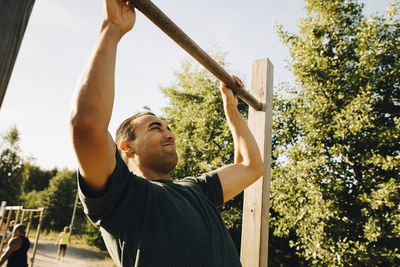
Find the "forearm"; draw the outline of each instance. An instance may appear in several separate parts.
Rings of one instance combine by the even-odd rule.
[[[247,166],[257,168],[261,168],[262,164],[262,161],[258,146],[246,122],[243,117],[239,112],[236,106],[224,104],[224,108],[226,117],[229,128],[232,134],[233,139],[235,148],[235,163],[242,163]]]
[[[258,146],[253,136],[248,127],[246,122],[237,109],[235,105],[231,107],[226,107],[225,112],[226,118],[233,137],[235,148],[235,160],[234,164],[227,165],[222,167],[217,170],[223,191],[224,202],[230,200],[259,178],[264,173],[264,168]]]
[[[10,250],[8,248],[7,250],[3,255],[0,260],[0,266],[2,266],[7,260],[10,254]]]
[[[263,174],[264,170],[263,164],[259,149],[255,139],[250,131],[246,122],[237,109],[238,100],[231,90],[227,88],[222,82],[220,88],[224,105],[224,109],[228,124],[232,134],[235,148],[235,163],[222,167],[217,170],[223,192],[224,201],[226,202],[234,197],[255,181]],[[238,86],[243,87],[243,83],[237,77],[233,76]]]
[[[5,262],[6,260],[4,256],[6,255],[3,255],[0,260],[0,266],[2,266]]]
[[[99,36],[91,56],[87,64],[80,80],[73,104],[71,117],[72,123],[89,123],[93,122],[93,126],[97,127],[106,131],[110,120],[113,106],[114,95],[115,64],[117,47],[120,37],[120,32],[117,27],[111,24],[103,23]]]

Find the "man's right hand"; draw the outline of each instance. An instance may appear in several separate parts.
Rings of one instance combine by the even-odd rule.
[[[119,0],[104,0],[105,15],[104,20],[103,26],[113,26],[111,27],[117,26],[120,31],[120,39],[127,32],[131,30],[135,24],[136,18],[135,10],[129,1]]]

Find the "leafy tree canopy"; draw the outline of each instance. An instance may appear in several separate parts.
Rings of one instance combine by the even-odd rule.
[[[48,187],[49,183],[49,182],[58,172],[57,168],[55,168],[51,170],[44,170],[39,166],[35,165],[30,162],[25,162],[24,164],[23,179],[23,190],[26,194],[27,193],[31,192],[32,190],[41,191]]]
[[[399,2],[395,0],[384,17],[376,14],[366,18],[362,15],[363,5],[353,0],[306,0],[307,16],[299,21],[300,34],[285,33],[282,26],[276,26],[283,43],[290,48],[290,68],[296,78],[298,87],[293,88],[281,83],[275,96],[273,149],[272,207],[274,214],[271,222],[275,236],[284,237],[292,236],[290,243],[305,261],[314,265],[385,266],[399,264],[400,258],[400,174],[400,22],[398,16]]]
[[[20,149],[19,144],[19,133],[16,127],[14,126],[7,132],[2,136],[0,147],[0,200],[7,201],[7,205],[19,205],[19,197],[21,192],[21,188],[23,167],[23,160]]]
[[[50,181],[49,186],[45,190],[41,192],[42,199],[41,200],[41,206],[46,207],[46,213],[44,219],[43,224],[46,229],[59,230],[63,229],[64,226],[68,226],[70,223],[75,199],[77,190],[76,175],[76,171],[71,171],[66,169],[60,172],[54,177]]]

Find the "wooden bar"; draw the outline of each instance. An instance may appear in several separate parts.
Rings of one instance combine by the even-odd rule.
[[[0,218],[0,232],[1,234],[1,230],[3,225],[4,217],[6,213],[6,201],[2,201],[1,203],[0,210],[1,214],[0,215],[1,220]]]
[[[133,5],[147,17],[165,33],[194,58],[208,70],[231,89],[245,102],[256,110],[263,111],[264,106],[246,90],[237,86],[232,76],[228,73],[213,59],[202,49],[169,18],[149,0],[129,0]]]
[[[22,207],[18,209],[15,217],[14,222],[15,225],[18,224],[19,217],[21,212]]]
[[[19,210],[23,208],[23,206],[6,206],[6,210]]]
[[[30,16],[35,0],[2,0],[0,3],[0,40],[1,38],[0,47],[0,108],[4,97],[18,53]]]
[[[20,222],[18,223],[23,224],[24,222],[24,220],[25,210],[22,210],[22,213],[20,218]]]
[[[5,228],[3,233],[1,242],[0,247],[0,255],[2,255],[2,251],[4,246],[4,238],[6,238],[7,232],[9,225],[11,217],[11,215],[13,211],[12,209],[5,209],[8,210],[8,214],[6,223]]]
[[[26,232],[26,236],[29,236],[30,229],[31,227],[31,223],[33,215],[33,211],[29,211],[29,216]]]
[[[41,212],[42,210],[42,208],[38,208],[36,209],[23,209],[23,211],[28,212]]]
[[[248,121],[249,127],[255,138],[259,146],[266,170],[264,176],[259,179],[253,184],[245,190],[244,196],[241,250],[241,260],[243,267],[266,267],[268,264],[268,244],[269,212],[270,184],[271,174],[272,119],[273,79],[273,64],[267,59],[261,59],[253,62],[252,71],[252,77],[251,94],[256,97],[259,101],[266,104],[265,112],[260,112],[253,109],[249,109],[249,117]]]
[[[77,191],[76,196],[76,198],[75,199],[73,211],[70,223],[70,230],[69,228],[70,237],[72,234],[72,230],[74,226],[74,222],[76,211],[77,205],[79,200],[78,193]]]

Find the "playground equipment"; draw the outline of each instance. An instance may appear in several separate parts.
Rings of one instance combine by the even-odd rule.
[[[38,217],[38,221],[36,229],[36,234],[34,242],[33,250],[31,258],[29,260],[29,266],[32,267],[33,265],[39,239],[41,227],[42,225],[44,213],[44,208],[30,209],[24,209],[23,206],[5,206],[5,202],[3,201],[1,206],[0,213],[0,229],[3,238],[0,244],[0,255],[1,255],[3,248],[5,244],[3,240],[6,237],[8,228],[12,219],[15,223],[15,225],[23,223],[27,226],[26,231],[26,236],[27,238],[32,227],[32,224],[34,217]],[[6,222],[3,229],[4,220]],[[39,216],[33,216],[37,214]]]
[[[188,36],[180,28],[149,0],[128,0],[140,11],[201,64],[236,93],[245,102],[252,107],[249,112],[249,127],[257,141],[264,161],[266,171],[263,177],[245,190],[243,213],[241,254],[242,265],[246,267],[268,266],[268,234],[270,182],[271,170],[270,171],[271,160],[272,108],[273,66],[267,58],[254,61],[252,69],[251,94],[246,90],[238,87],[232,77]],[[25,11],[25,17],[18,18],[22,28],[11,30],[20,33],[18,42],[13,47],[15,57],[10,59],[7,71],[3,71],[0,64],[0,105],[3,98],[15,59],[33,4],[35,0],[15,0],[6,2],[11,2]],[[0,5],[0,16],[2,13],[2,5]],[[0,54],[4,53],[0,49]],[[42,217],[43,209],[40,216]]]

